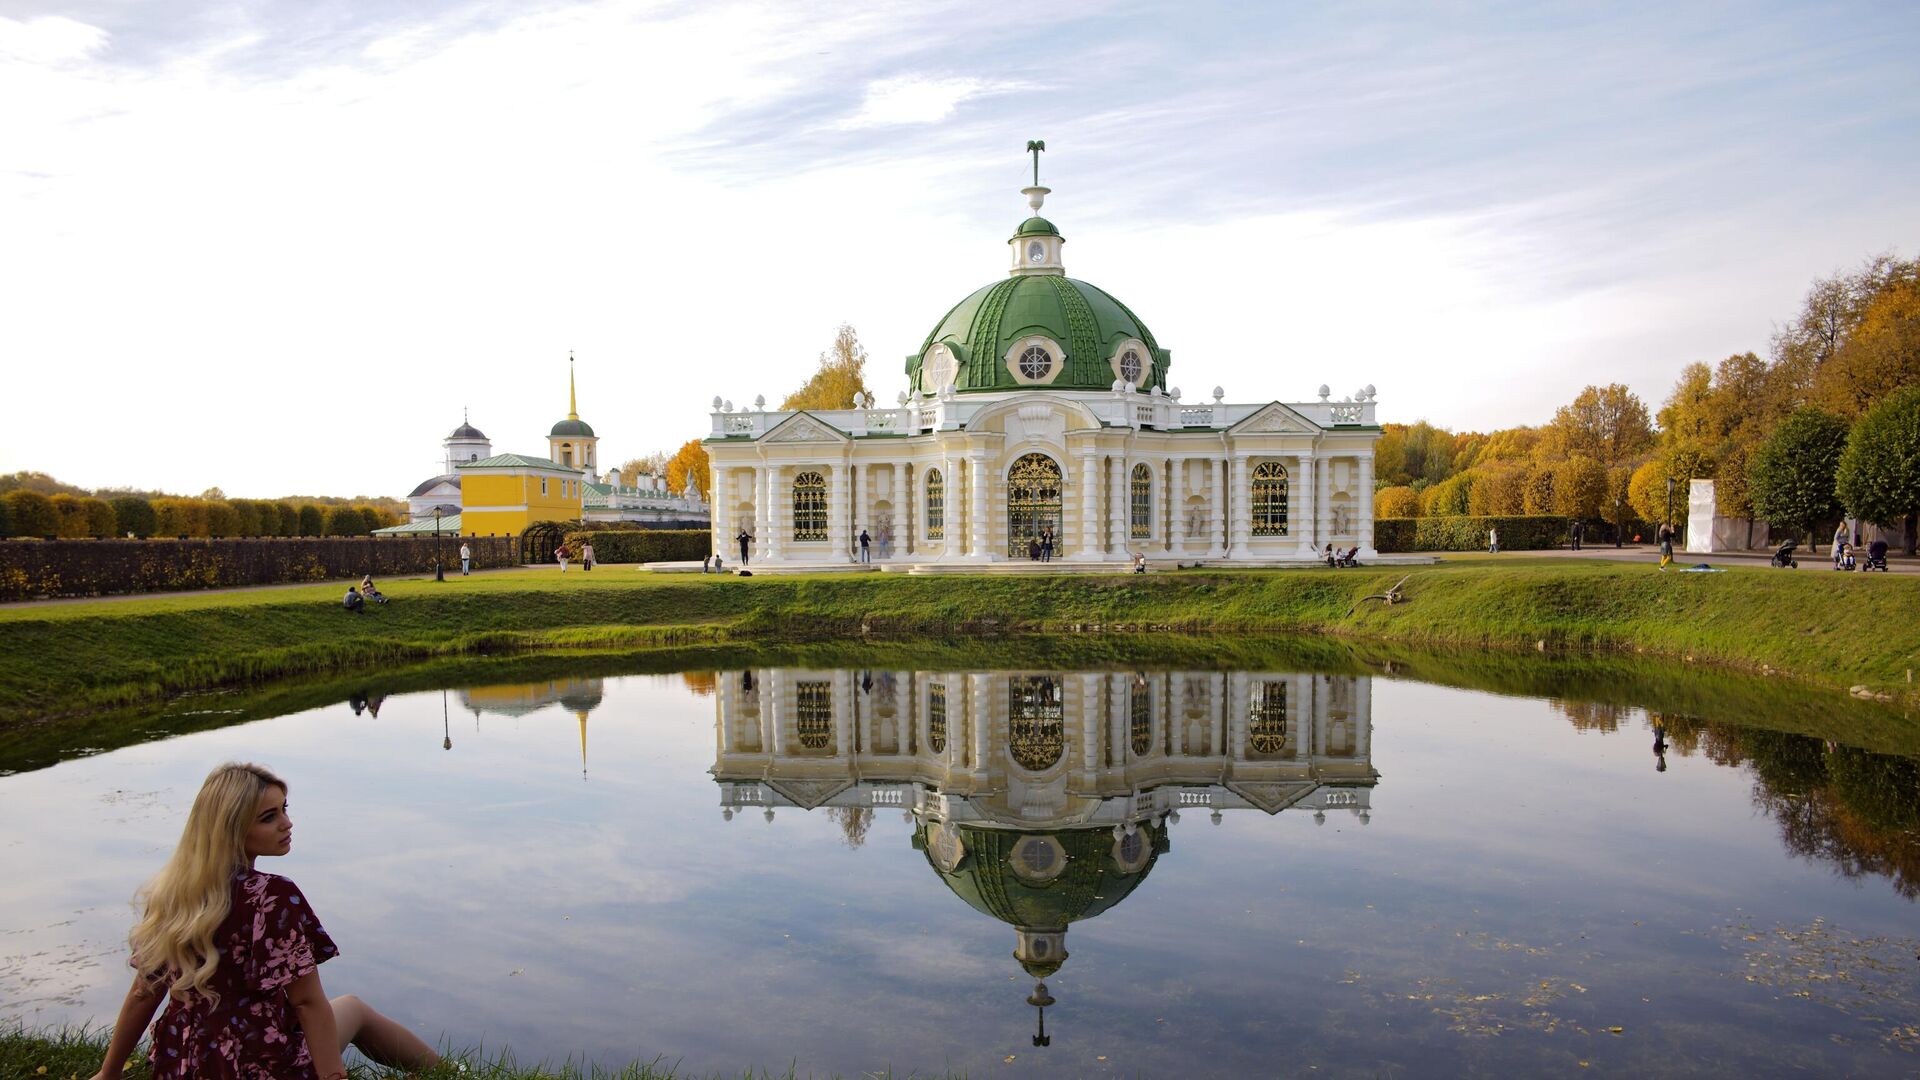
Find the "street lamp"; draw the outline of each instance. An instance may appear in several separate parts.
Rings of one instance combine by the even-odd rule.
[[[1665,526],[1670,536],[1672,532],[1672,505],[1675,482],[1675,478],[1670,475],[1666,478]]]
[[[446,504],[437,504],[431,508],[434,515],[435,561],[435,581],[444,583],[444,569],[442,563],[442,547],[440,523],[442,516],[458,515],[462,508]]]

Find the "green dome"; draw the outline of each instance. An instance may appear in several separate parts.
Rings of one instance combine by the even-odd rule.
[[[1117,379],[1111,360],[1123,342],[1135,338],[1146,346],[1140,390],[1158,386],[1164,391],[1171,352],[1159,347],[1150,330],[1123,303],[1093,285],[1055,273],[1017,274],[975,291],[950,310],[906,363],[906,371],[916,393],[939,389],[921,382],[923,359],[935,344],[945,344],[959,364],[953,387],[958,391],[1033,389],[1105,390]],[[1048,337],[1065,349],[1065,358],[1055,358],[1058,374],[1045,386],[1027,386],[1014,378],[1004,359],[1014,343],[1033,335]]]
[[[549,438],[590,438],[595,436],[593,430],[586,422],[576,419],[567,419],[556,423],[551,430]]]
[[[1050,222],[1038,216],[1034,216],[1022,222],[1015,234],[1015,238],[1040,235],[1055,236],[1060,235],[1058,229]]]
[[[1159,855],[1167,850],[1166,831],[1142,824],[1137,838],[1147,846],[1138,869],[1127,873],[1114,858],[1115,839],[1110,827],[1067,829],[1036,833],[964,825],[951,826],[966,850],[952,872],[942,872],[929,849],[925,819],[916,826],[913,842],[948,888],[975,910],[1021,929],[1064,930],[1070,923],[1096,917],[1126,898],[1148,875]],[[1014,871],[1015,848],[1025,837],[1049,836],[1065,850],[1066,868],[1047,882],[1028,881]]]

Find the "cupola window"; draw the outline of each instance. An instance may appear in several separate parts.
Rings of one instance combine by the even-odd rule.
[[[1027,252],[1029,261],[1035,263],[1043,262],[1045,258],[1045,246],[1041,241],[1035,240],[1028,243]]]
[[[1129,384],[1138,385],[1140,381],[1143,369],[1141,358],[1135,350],[1129,349],[1123,353],[1120,362],[1120,370],[1121,378]]]
[[[1031,380],[1044,379],[1052,369],[1053,359],[1047,350],[1037,345],[1030,347],[1023,351],[1018,361],[1021,374]]]

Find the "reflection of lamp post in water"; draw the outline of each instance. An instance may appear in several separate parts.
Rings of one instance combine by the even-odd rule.
[[[443,688],[443,750],[451,750],[451,745],[447,691]]]
[[[1050,1037],[1046,1035],[1044,1024],[1044,1011],[1046,1007],[1055,1004],[1055,1000],[1049,993],[1044,980],[1036,983],[1034,991],[1025,1000],[1038,1010],[1038,1023],[1037,1032],[1031,1041],[1034,1047],[1050,1046]]]

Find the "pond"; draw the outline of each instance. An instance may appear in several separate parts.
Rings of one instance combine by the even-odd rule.
[[[260,865],[298,881],[344,952],[322,970],[330,993],[358,992],[435,1042],[513,1050],[524,1060],[663,1058],[693,1075],[796,1064],[801,1072],[1053,1076],[1433,1075],[1575,1073],[1909,1074],[1920,1068],[1920,762],[1827,739],[1626,703],[1490,692],[1384,674],[1393,664],[1199,670],[1051,668],[1009,645],[1012,664],[953,671],[849,653],[827,666],[737,663],[667,674],[513,664],[443,690],[348,689],[338,702],[261,719],[219,695],[181,701],[151,720],[168,737],[12,759],[1,734],[0,1023],[109,1023],[123,989],[128,897],[168,854],[202,775],[223,759],[258,760],[290,779],[294,853]]]

